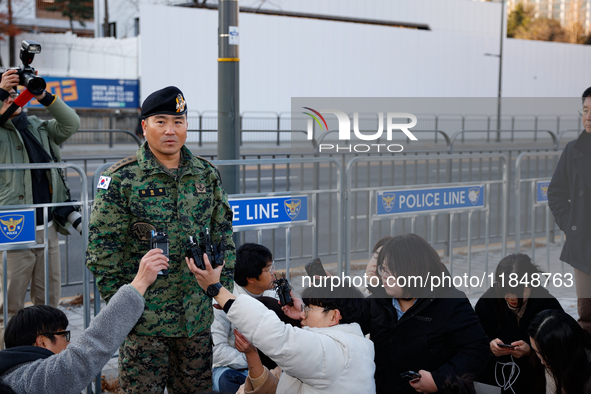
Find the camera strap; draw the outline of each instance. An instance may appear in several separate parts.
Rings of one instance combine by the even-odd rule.
[[[58,160],[51,147],[49,144],[49,152],[45,149],[40,141],[29,131],[27,127],[18,128],[15,124],[15,127],[20,134],[26,149],[30,157],[34,156],[35,158],[32,162],[41,163],[58,163]],[[0,116],[0,126],[3,126],[13,113],[20,107],[22,107],[28,103],[34,96],[26,88],[14,101],[7,111]],[[57,170],[65,189],[68,200],[71,200],[71,196],[69,188],[62,169],[58,168]],[[37,170],[42,175],[46,170]]]
[[[11,105],[0,117],[0,126],[3,126],[13,113],[20,107],[22,107],[28,103],[34,96],[28,89],[25,89],[14,101]]]

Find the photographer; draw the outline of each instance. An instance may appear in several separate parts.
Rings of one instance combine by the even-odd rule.
[[[80,123],[79,116],[58,97],[44,91],[35,97],[47,110],[54,120],[45,121],[34,116],[29,116],[19,107],[0,128],[0,164],[48,163],[61,161],[59,145],[63,143],[78,130]],[[68,189],[62,176],[57,169],[45,170],[0,170],[0,206],[51,203],[60,203],[68,200]],[[34,305],[45,304],[44,290],[44,248],[6,251],[8,255],[8,312],[12,314],[23,308],[27,288],[30,281],[30,298]],[[49,268],[49,305],[57,307],[60,298],[61,286],[60,257],[57,232],[68,235],[63,223],[58,222],[51,213],[48,220]],[[0,99],[2,103],[0,114],[4,114],[11,106],[18,95],[15,89],[19,84],[19,76],[16,69],[10,69],[3,73],[0,82]],[[43,243],[44,222],[43,209],[38,207],[36,214],[37,226],[36,239],[37,243]],[[4,304],[3,300],[0,304],[0,317]],[[0,273],[0,282],[4,273]]]
[[[214,309],[214,320],[211,327],[213,346],[213,389],[235,393],[241,384],[243,384],[248,373],[247,368],[247,360],[246,355],[235,348],[234,327],[222,310]],[[235,281],[233,295],[247,294],[258,299],[263,296],[277,298],[276,290],[268,290],[275,279],[275,274],[273,256],[270,250],[262,245],[251,243],[245,243],[236,251]]]

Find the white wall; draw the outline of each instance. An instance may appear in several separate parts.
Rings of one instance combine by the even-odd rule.
[[[32,34],[26,33],[15,38],[17,50],[16,57],[18,64],[10,66],[17,66],[21,64],[18,55],[22,40],[32,39],[42,44],[42,52],[34,58],[32,65],[41,75],[56,76],[69,76],[85,78],[110,78],[137,79],[139,74],[138,54],[139,46],[139,41],[138,37],[126,39],[102,38],[97,39],[80,37],[70,33],[60,34]],[[0,47],[0,53],[6,67],[8,60],[8,44],[4,41]]]
[[[241,110],[265,110],[282,111],[289,110],[292,96],[495,96],[498,59],[484,56],[484,52],[497,52],[498,39],[494,37],[461,34],[450,32],[424,31],[369,25],[251,14],[240,14],[240,46]],[[141,97],[168,84],[176,84],[186,93],[189,106],[195,109],[216,109],[217,102],[217,11],[154,6],[146,6],[141,9],[142,57]],[[185,26],[181,40],[176,29],[149,29],[155,26]],[[153,61],[153,59],[170,59],[167,61]]]
[[[472,16],[465,14],[455,22],[465,19],[471,30],[483,25],[483,32],[459,32],[448,29],[426,31],[308,19],[248,14],[240,14],[240,111],[289,111],[291,97],[496,97],[498,88],[498,58],[484,55],[499,53],[499,25],[495,32],[490,20],[500,22],[500,4],[456,0],[448,3],[461,4],[473,12]],[[141,97],[167,85],[177,85],[186,93],[189,108],[201,110],[217,109],[217,11],[156,6],[141,7]],[[503,97],[579,97],[584,88],[591,85],[587,70],[591,46],[506,39],[503,63]],[[425,11],[435,27],[437,21],[432,13],[439,13],[439,20],[445,20],[455,8],[429,8]],[[303,0],[302,11],[310,4]],[[359,17],[375,17],[370,12]],[[167,26],[183,26],[182,31]],[[320,2],[318,8],[332,1]],[[423,0],[423,5],[434,2]]]

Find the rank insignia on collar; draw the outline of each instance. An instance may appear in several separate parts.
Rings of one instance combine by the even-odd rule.
[[[140,190],[139,193],[140,197],[151,197],[162,196],[166,195],[166,189],[164,188],[158,188],[154,189],[148,189]]]

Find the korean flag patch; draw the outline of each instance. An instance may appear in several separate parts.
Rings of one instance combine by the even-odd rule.
[[[111,177],[105,176],[101,176],[98,182],[97,187],[98,189],[102,189],[107,190],[109,187],[111,181]]]

